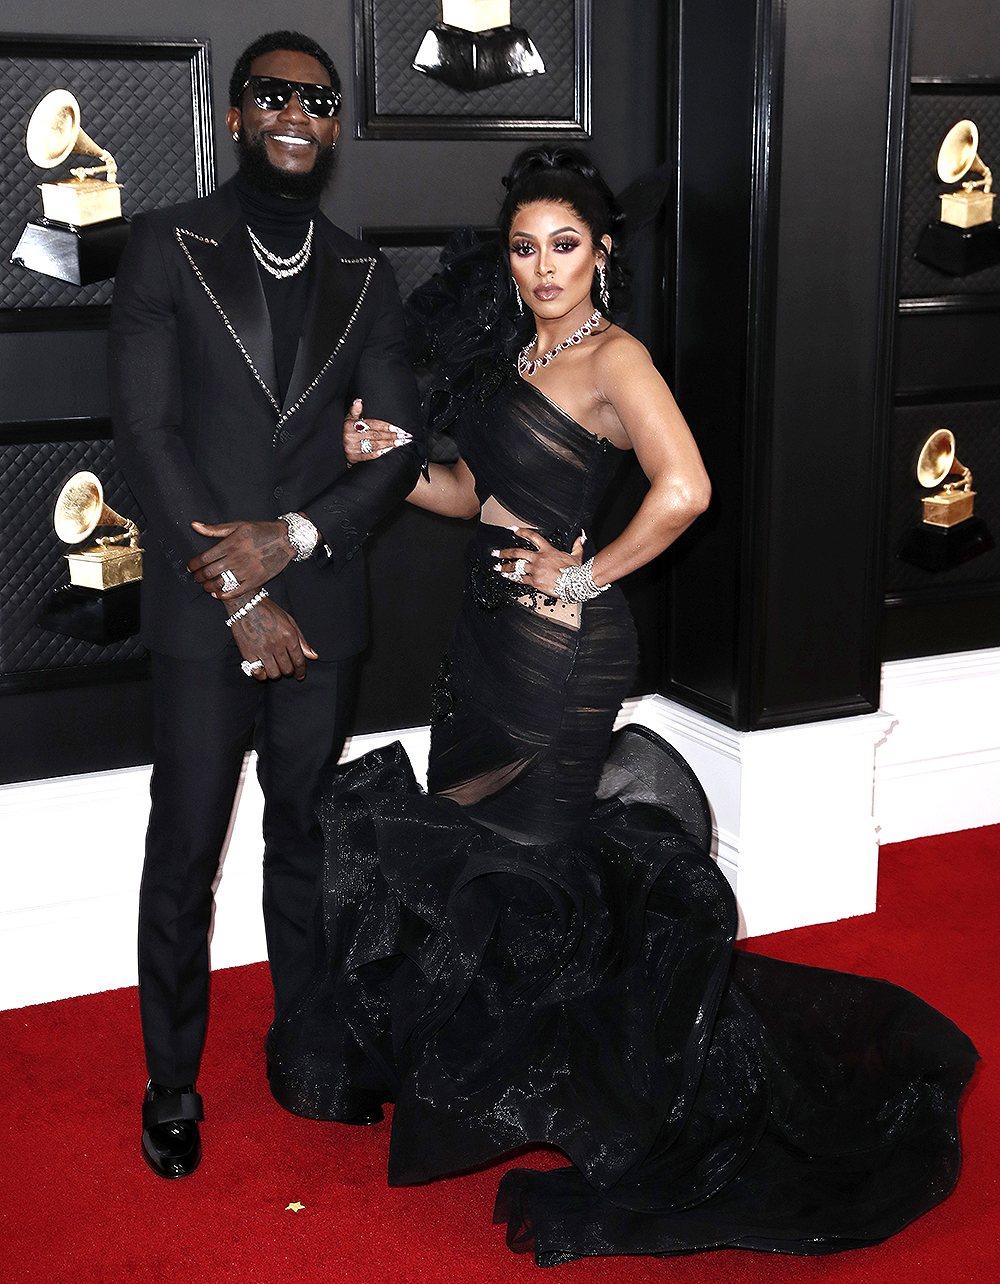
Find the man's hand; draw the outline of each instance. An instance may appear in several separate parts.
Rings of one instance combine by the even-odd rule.
[[[300,681],[306,676],[306,661],[320,658],[306,641],[293,618],[269,598],[265,598],[245,615],[231,625],[232,632],[243,658],[251,663],[259,659],[264,667],[255,669],[251,676],[260,681],[294,675]],[[242,600],[248,600],[253,594],[241,594]]]
[[[207,592],[218,599],[237,605],[236,599],[245,599],[283,570],[295,558],[295,552],[288,540],[288,528],[284,521],[230,522],[212,525],[192,521],[191,526],[200,534],[218,539],[217,544],[189,561],[188,569]]]

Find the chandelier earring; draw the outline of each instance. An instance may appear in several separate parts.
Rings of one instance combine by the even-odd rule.
[[[599,295],[602,306],[605,312],[608,312],[610,302],[607,284],[607,270],[603,259],[597,263],[597,269],[599,280]]]
[[[522,296],[515,280],[512,277],[513,288],[518,314],[523,317],[524,315],[524,306]]]

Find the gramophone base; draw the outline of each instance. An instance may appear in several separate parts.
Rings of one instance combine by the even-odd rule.
[[[508,25],[475,32],[439,22],[427,31],[412,65],[414,69],[463,92],[472,92],[545,72],[544,63],[525,29]]]
[[[962,228],[938,221],[927,225],[921,235],[913,256],[916,260],[947,275],[959,277],[997,265],[1000,261],[1000,228],[992,221],[969,228]]]
[[[100,645],[121,641],[138,633],[140,618],[140,583],[136,581],[108,590],[98,590],[72,585],[65,586],[52,593],[37,620],[38,626],[49,631]]]
[[[76,226],[42,218],[28,222],[11,257],[12,261],[27,269],[76,285],[86,285],[113,277],[130,232],[129,219],[117,218],[81,226]]]
[[[940,572],[952,569],[992,549],[994,541],[986,524],[981,518],[973,516],[951,527],[934,526],[925,523],[910,529],[898,554],[900,559],[929,572]]]

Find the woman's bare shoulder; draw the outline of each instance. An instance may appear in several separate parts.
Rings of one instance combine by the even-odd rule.
[[[602,341],[595,349],[595,364],[599,374],[613,378],[622,377],[632,377],[653,365],[648,351],[640,341],[617,325],[612,325],[602,336]]]

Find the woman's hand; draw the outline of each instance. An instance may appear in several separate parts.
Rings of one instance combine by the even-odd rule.
[[[555,586],[562,569],[569,565],[583,565],[583,535],[578,536],[569,554],[557,549],[532,528],[512,527],[513,532],[533,545],[533,550],[517,548],[496,549],[491,552],[499,561],[493,568],[508,579],[539,591],[551,597],[557,597]]]
[[[361,399],[355,399],[343,424],[343,442],[345,454],[349,465],[372,460],[400,445],[404,445],[412,440],[411,434],[387,422],[375,419],[362,418],[363,406]]]

